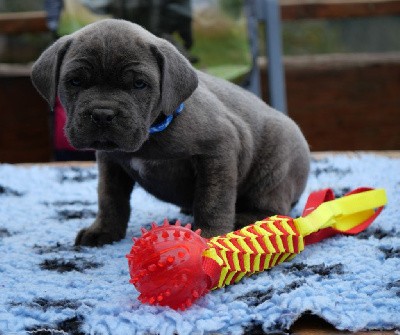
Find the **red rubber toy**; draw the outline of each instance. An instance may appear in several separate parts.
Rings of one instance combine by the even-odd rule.
[[[228,234],[207,239],[200,236],[200,230],[192,232],[190,224],[182,227],[178,220],[175,225],[170,225],[166,219],[161,227],[154,223],[149,231],[142,227],[142,236],[134,239],[134,245],[127,256],[131,279],[130,281],[140,293],[139,300],[144,303],[165,306],[183,310],[191,306],[193,302],[211,290],[238,282],[244,277],[270,268],[286,260],[290,260],[303,250],[305,245],[312,244],[339,233],[356,234],[367,228],[382,210],[387,201],[385,190],[379,189],[359,188],[336,200],[332,191],[328,189],[312,193],[308,200],[302,217],[294,219],[278,215],[267,218]]]
[[[153,223],[150,232],[142,227],[142,237],[134,240],[134,245],[127,256],[131,278],[130,282],[135,285],[136,289],[141,293],[138,299],[144,303],[155,304],[163,306],[169,306],[174,309],[185,309],[191,306],[192,302],[208,292],[212,287],[209,279],[202,269],[202,253],[208,247],[206,239],[200,236],[200,230],[192,232],[190,223],[183,228],[178,221],[172,226],[166,219],[161,227]]]

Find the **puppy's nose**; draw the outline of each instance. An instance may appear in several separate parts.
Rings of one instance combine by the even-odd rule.
[[[107,125],[111,124],[111,123],[116,116],[116,112],[112,110],[106,109],[94,109],[91,114],[91,119],[93,123],[100,125]]]

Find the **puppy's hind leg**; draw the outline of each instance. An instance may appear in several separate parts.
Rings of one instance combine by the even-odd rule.
[[[299,152],[267,172],[261,170],[261,173],[256,174],[252,180],[252,185],[246,190],[245,194],[239,197],[236,204],[236,220],[235,224],[237,229],[268,217],[275,215],[288,215],[291,209],[298,200],[304,190],[307,181],[309,170],[309,156],[307,150],[299,150]]]
[[[287,215],[290,211],[292,202],[288,193],[281,189],[280,188],[280,193],[276,190],[271,191],[266,194],[255,196],[253,192],[253,198],[247,198],[246,201],[238,202],[237,207],[237,211],[235,217],[235,229],[239,229],[271,216],[278,215]]]
[[[237,212],[235,216],[235,230],[240,229],[248,225],[252,224],[256,222],[264,219],[270,216],[272,216],[276,214],[278,214],[268,210],[261,211],[255,210],[257,211],[249,212]]]

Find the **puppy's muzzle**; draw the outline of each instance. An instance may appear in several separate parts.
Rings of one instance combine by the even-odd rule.
[[[95,124],[99,126],[107,126],[111,125],[117,114],[115,111],[108,109],[94,109],[91,113],[91,121]]]

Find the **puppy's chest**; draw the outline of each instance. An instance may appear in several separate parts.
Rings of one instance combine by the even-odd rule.
[[[147,171],[149,170],[147,166],[150,164],[143,160],[138,158],[131,158],[129,162],[129,166],[132,171],[133,172],[139,176],[143,178],[146,174],[146,169]]]
[[[184,160],[146,160],[139,158],[131,158],[129,161],[129,167],[134,175],[139,179],[148,181],[155,180],[161,181],[162,180],[167,180],[171,181],[185,179],[190,178],[188,179],[194,178],[194,174],[192,166],[190,161]]]

